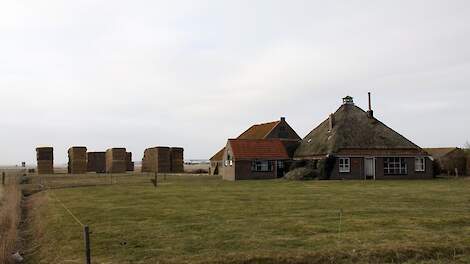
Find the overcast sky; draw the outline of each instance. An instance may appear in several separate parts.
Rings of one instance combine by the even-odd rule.
[[[272,121],[284,116],[301,137],[305,135],[339,107],[343,96],[352,95],[356,104],[365,109],[367,105],[367,92],[371,90],[376,117],[422,147],[463,146],[470,136],[470,0],[418,1],[303,1],[271,0],[153,1],[87,0],[73,1],[1,0],[0,8],[0,164],[16,164],[22,161],[34,162],[36,145],[52,145],[55,149],[56,163],[66,163],[66,149],[73,145],[86,145],[90,151],[104,150],[109,147],[126,147],[134,153],[134,160],[141,160],[144,148],[160,145],[185,147],[185,159],[207,159],[224,144],[229,137],[235,137],[254,123]]]

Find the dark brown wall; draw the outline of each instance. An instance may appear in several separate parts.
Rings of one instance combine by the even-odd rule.
[[[301,140],[301,139],[297,134],[288,124],[285,120],[281,120],[279,124],[270,132],[266,138],[267,139],[288,139]],[[282,128],[284,128],[284,131],[282,131]]]
[[[406,159],[408,170],[408,175],[384,175],[384,157],[376,157],[376,179],[428,179],[433,178],[433,174],[432,161],[428,158],[426,158],[425,172],[415,172],[415,157],[406,157]],[[351,157],[351,173],[339,173],[339,162],[337,158],[331,175],[331,179],[365,179],[364,168],[364,157]]]
[[[357,157],[354,157],[350,158],[351,168],[350,173],[340,173],[339,170],[339,162],[337,159],[336,161],[333,169],[331,173],[331,179],[364,179],[364,159],[362,158]]]
[[[263,179],[275,179],[276,177],[276,165],[274,161],[273,167],[273,171],[267,172],[255,172],[251,171],[251,167],[252,161],[236,161],[235,163],[234,161],[235,171],[235,180],[242,180]]]

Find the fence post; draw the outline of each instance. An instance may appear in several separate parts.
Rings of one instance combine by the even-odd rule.
[[[89,229],[88,225],[85,225],[84,228],[84,236],[85,250],[86,264],[91,264],[91,257],[90,244],[89,233]]]
[[[339,239],[341,242],[341,231],[342,219],[343,211],[341,208],[339,211],[339,220],[338,231]]]
[[[5,185],[5,172],[2,172],[2,185]]]

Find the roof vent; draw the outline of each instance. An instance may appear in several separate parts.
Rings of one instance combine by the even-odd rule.
[[[352,105],[354,105],[353,97],[349,96],[347,96],[343,98],[343,104]]]

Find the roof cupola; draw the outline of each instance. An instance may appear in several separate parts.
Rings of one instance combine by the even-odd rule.
[[[343,98],[343,104],[352,105],[354,105],[353,97],[349,96],[347,96]]]

